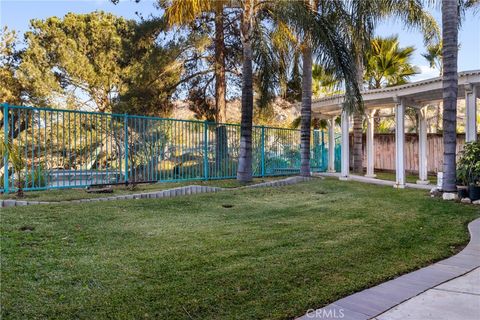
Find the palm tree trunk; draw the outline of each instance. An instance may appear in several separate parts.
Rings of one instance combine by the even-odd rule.
[[[241,128],[240,147],[240,152],[237,173],[237,180],[243,183],[252,181],[252,131],[253,109],[253,77],[252,62],[253,58],[251,38],[252,36],[252,25],[253,5],[251,0],[247,0],[244,4],[241,26],[241,32],[243,48],[242,88]]]
[[[226,90],[225,67],[225,54],[224,29],[223,2],[217,0],[215,10],[215,108],[215,119],[217,123],[222,123],[226,122]],[[216,170],[223,176],[228,156],[228,146],[227,127],[224,125],[217,125],[215,130],[216,146],[215,162]]]
[[[363,114],[359,111],[355,111],[353,119],[353,172],[358,173],[363,173]],[[363,71],[364,71],[362,54],[364,53],[359,52],[356,59],[357,61],[356,65],[357,69],[357,80],[361,90],[363,91]]]
[[[311,114],[312,92],[312,51],[310,46],[306,43],[304,43],[305,46],[303,50],[303,61],[302,84],[302,94],[301,117],[301,165],[300,174],[303,176],[310,176],[310,151],[311,129]]]
[[[444,154],[444,175],[442,188],[444,192],[456,192],[456,114],[458,87],[457,59],[458,51],[458,15],[457,0],[442,0],[442,23],[443,45],[442,49],[443,69],[443,132]]]

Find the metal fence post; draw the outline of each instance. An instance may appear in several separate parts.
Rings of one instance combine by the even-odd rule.
[[[204,179],[207,180],[208,180],[208,137],[208,123],[206,120],[204,123],[204,166]]]
[[[8,145],[9,125],[8,123],[9,119],[8,114],[9,110],[8,105],[6,102],[3,106],[3,117],[4,139],[4,147],[6,148],[4,156],[4,193],[9,193],[9,170],[8,166],[9,158]]]
[[[325,134],[324,129],[321,129],[321,161],[322,171],[325,167],[326,170],[326,163],[325,143]]]
[[[128,114],[125,113],[124,118],[124,126],[125,146],[125,184],[129,185],[128,184],[129,176],[129,146],[128,137],[129,139],[128,132]]]
[[[261,176],[264,177],[265,175],[265,128],[262,124],[261,129]]]

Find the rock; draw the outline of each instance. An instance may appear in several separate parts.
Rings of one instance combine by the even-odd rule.
[[[3,207],[14,207],[16,205],[16,201],[14,200],[4,200],[3,203]]]
[[[431,189],[430,192],[431,197],[440,197],[442,196],[442,192],[436,187],[435,187]]]
[[[451,201],[452,200],[458,200],[458,196],[457,193],[454,193],[444,192],[442,195],[443,200]]]
[[[471,203],[471,202],[470,198],[466,197],[468,198],[463,198],[461,199],[461,203],[469,203],[467,204]]]
[[[475,205],[480,205],[480,200],[476,200],[471,203]]]

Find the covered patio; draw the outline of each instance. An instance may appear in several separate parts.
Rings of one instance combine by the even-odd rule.
[[[443,98],[442,81],[441,76],[430,79],[392,87],[364,91],[362,95],[365,109],[365,118],[367,123],[366,136],[366,178],[375,178],[374,165],[374,114],[378,109],[393,108],[395,112],[395,170],[396,180],[393,187],[400,188],[405,188],[406,184],[405,173],[405,111],[408,106],[415,109],[418,115],[419,162],[418,179],[417,184],[428,185],[427,154],[427,129],[426,106],[434,104],[438,107]],[[344,99],[344,95],[335,95],[312,101],[312,111],[314,117],[328,120],[329,128],[329,139],[328,143],[329,157],[328,173],[334,173],[334,157],[335,141],[334,137],[335,127],[335,118],[341,115],[341,166],[340,179],[346,180],[350,178],[350,162],[349,135],[351,115],[341,109]],[[465,142],[477,141],[478,132],[477,113],[477,99],[480,94],[480,70],[463,71],[458,74],[458,100],[464,99],[466,107],[465,118]]]

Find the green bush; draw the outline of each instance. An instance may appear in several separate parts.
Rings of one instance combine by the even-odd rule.
[[[457,178],[459,182],[464,185],[475,184],[480,186],[480,142],[470,142],[465,144],[464,148],[461,153],[460,158],[457,165]]]
[[[289,166],[289,162],[285,159],[282,157],[273,157],[265,159],[267,169],[273,169],[284,168],[288,168]]]
[[[40,187],[46,187],[47,184],[46,173],[42,166],[38,166],[37,168],[32,171],[28,171],[25,175],[25,179],[26,185],[27,188]]]

